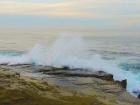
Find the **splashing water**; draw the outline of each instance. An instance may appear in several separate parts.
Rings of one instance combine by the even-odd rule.
[[[81,37],[75,37],[62,35],[61,37],[57,39],[55,43],[50,47],[46,48],[41,44],[36,44],[31,50],[27,51],[22,54],[17,54],[13,55],[8,53],[9,54],[1,54],[0,52],[0,64],[6,64],[10,65],[19,64],[32,64],[39,65],[60,67],[66,65],[64,66],[68,66],[72,68],[80,68],[89,69],[93,71],[103,70],[104,71],[110,73],[114,75],[114,79],[117,80],[127,79],[128,81],[127,91],[132,92],[133,89],[139,89],[140,86],[137,85],[140,84],[140,79],[137,78],[140,76],[140,74],[135,75],[128,71],[126,71],[122,69],[112,60],[107,60],[103,59],[101,55],[97,54],[92,55],[88,55],[88,51],[86,49],[85,43]]]

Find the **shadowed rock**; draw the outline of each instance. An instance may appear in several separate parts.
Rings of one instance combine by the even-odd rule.
[[[124,89],[126,89],[127,85],[127,81],[126,79],[121,81],[116,81],[113,79],[113,75],[105,72],[103,71],[89,72],[89,70],[79,69],[80,68],[70,69],[69,67],[65,66],[61,68],[47,67],[43,69],[40,69],[39,72],[43,72],[45,74],[59,76],[63,77],[61,76],[68,77],[91,77],[98,78],[109,81],[112,81],[116,83],[122,87]]]
[[[123,89],[126,89],[127,87],[127,80],[125,79],[126,80],[119,81],[115,81],[116,83],[120,85]]]
[[[140,93],[138,96],[139,100],[140,98]]]
[[[78,73],[68,72],[62,71],[58,71],[60,72],[48,72],[45,74],[52,75],[56,75],[70,77],[94,77],[99,78],[104,80],[113,81],[113,75],[111,74],[109,74],[105,73],[107,74],[103,73],[104,74],[96,72],[91,74],[86,73],[88,74]]]

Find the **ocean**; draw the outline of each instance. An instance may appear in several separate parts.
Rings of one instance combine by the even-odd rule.
[[[30,64],[37,65],[52,66],[59,67],[64,66],[68,66],[72,68],[83,68],[88,69],[92,71],[96,71],[101,70],[105,71],[114,75],[114,79],[119,80],[127,79],[128,80],[127,91],[134,95],[138,95],[137,94],[136,92],[140,92],[140,36],[129,36],[125,35],[119,36],[111,36],[89,35],[82,35],[70,33],[44,33],[42,34],[41,32],[35,33],[36,32],[28,33],[21,33],[23,34],[16,32],[17,33],[12,32],[12,33],[7,32],[2,33],[1,31],[0,36],[0,64],[6,64],[10,65],[19,64]]]

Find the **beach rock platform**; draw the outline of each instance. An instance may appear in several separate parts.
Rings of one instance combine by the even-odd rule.
[[[112,74],[109,74],[105,72],[101,71],[90,72],[90,70],[83,70],[79,68],[71,69],[68,67],[57,68],[55,67],[50,67],[27,65],[0,65],[0,105],[140,105],[140,100],[126,92],[127,80],[119,81],[115,81]]]

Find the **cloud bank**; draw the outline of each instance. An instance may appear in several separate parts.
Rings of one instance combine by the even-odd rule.
[[[25,16],[44,17],[48,17],[59,18],[57,17],[68,19],[79,19],[91,20],[91,24],[92,22],[94,27],[95,26],[98,26],[98,23],[101,23],[102,20],[102,24],[105,29],[107,27],[105,26],[107,23],[108,28],[111,27],[109,28],[113,27],[117,29],[120,28],[124,28],[124,27],[128,29],[131,28],[140,27],[140,0],[94,0],[1,0],[0,3],[0,16]],[[99,22],[94,22],[96,20]]]

